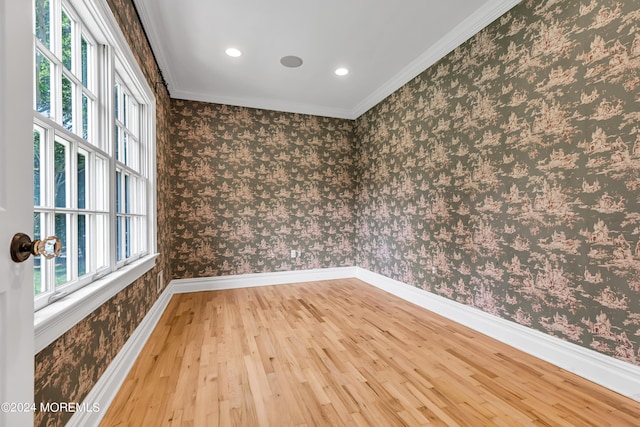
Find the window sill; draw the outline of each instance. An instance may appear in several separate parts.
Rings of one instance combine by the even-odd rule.
[[[155,261],[158,254],[149,255],[98,280],[86,286],[34,313],[35,355],[61,336],[79,322],[155,266]]]

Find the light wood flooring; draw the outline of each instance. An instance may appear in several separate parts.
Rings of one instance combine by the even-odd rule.
[[[491,426],[539,425],[546,426],[640,426],[640,404],[354,279],[341,280],[175,295],[100,425],[105,426],[412,426],[430,425]]]

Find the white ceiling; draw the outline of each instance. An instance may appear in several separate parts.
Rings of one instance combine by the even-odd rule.
[[[355,119],[511,8],[521,0],[179,0],[134,0],[144,26],[172,97],[177,98],[325,116]],[[305,63],[299,68],[286,68],[280,64],[280,58],[289,55],[300,56]],[[227,47],[236,47],[244,53],[240,58],[227,57],[224,52]],[[339,77],[332,72],[339,67],[346,67],[351,71],[347,76]]]

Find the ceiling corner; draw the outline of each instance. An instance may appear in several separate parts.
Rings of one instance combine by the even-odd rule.
[[[146,1],[144,0],[133,0],[134,5],[136,8],[145,32],[147,36],[159,68],[169,87],[168,88],[169,93],[171,94],[171,89],[176,87],[174,78],[171,73],[171,69],[165,53],[162,46],[157,30],[154,25],[154,21]]]
[[[474,13],[461,22],[427,50],[417,58],[355,106],[350,115],[356,119],[424,71],[507,12],[523,0],[490,0],[482,6]]]

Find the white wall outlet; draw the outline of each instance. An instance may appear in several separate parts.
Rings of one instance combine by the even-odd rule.
[[[160,271],[157,276],[157,280],[156,289],[157,293],[159,293],[163,290],[164,284],[164,277],[163,271]]]
[[[297,251],[292,249],[290,252],[290,257],[293,259],[297,257]]]

